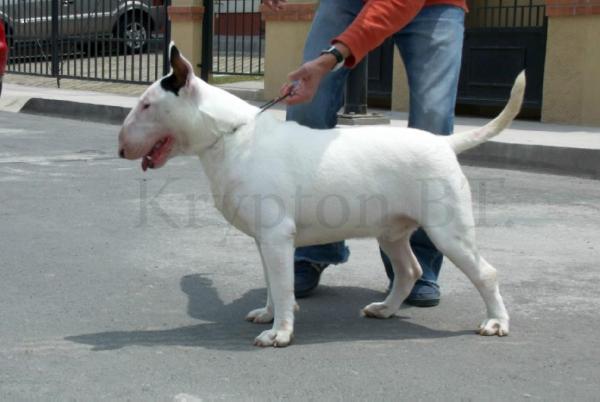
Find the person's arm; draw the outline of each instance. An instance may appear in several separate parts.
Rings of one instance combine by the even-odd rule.
[[[346,67],[352,67],[365,56],[371,50],[379,46],[385,39],[401,29],[411,21],[423,7],[425,0],[368,0],[359,14],[350,26],[340,35],[332,40],[333,45],[345,56],[345,63]],[[324,54],[313,60],[305,63],[298,69],[288,74],[288,80],[294,83],[284,84],[279,92],[283,95],[292,91],[292,95],[285,99],[285,103],[289,105],[299,104],[310,101],[316,92],[321,80],[336,64],[335,57],[329,54]]]
[[[366,56],[368,52],[378,47],[384,40],[404,27],[417,15],[424,5],[425,0],[369,0],[351,25],[341,34],[332,40],[332,44],[341,43],[348,47],[350,51],[350,56],[346,59],[345,66],[352,67]]]

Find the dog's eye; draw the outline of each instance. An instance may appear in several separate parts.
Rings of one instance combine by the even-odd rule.
[[[147,110],[150,106],[150,104],[143,104],[142,106],[142,110]]]

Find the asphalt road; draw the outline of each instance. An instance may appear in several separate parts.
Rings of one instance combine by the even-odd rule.
[[[448,261],[441,275],[443,298],[440,307],[428,309],[403,308],[395,319],[377,320],[358,317],[360,307],[383,298],[387,281],[373,240],[350,240],[352,255],[348,264],[325,271],[322,286],[313,298],[301,300],[294,345],[284,349],[262,349],[252,346],[253,339],[264,327],[243,321],[246,312],[264,304],[265,292],[259,258],[252,240],[230,228],[211,206],[206,181],[195,158],[176,158],[161,170],[142,173],[139,164],[117,159],[117,127],[0,112],[0,401],[101,400],[164,401],[179,400],[440,400],[597,400],[600,390],[599,292],[600,182],[578,178],[482,168],[465,167],[474,189],[480,249],[500,272],[501,289],[512,317],[510,337],[480,337],[473,332],[485,313],[479,294]]]

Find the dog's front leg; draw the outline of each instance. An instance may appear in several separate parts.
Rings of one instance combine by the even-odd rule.
[[[293,335],[295,298],[294,297],[293,257],[294,251],[293,240],[289,237],[262,239],[257,242],[264,266],[269,294],[274,310],[274,320],[272,329],[264,331],[255,339],[255,346],[268,346],[283,347],[289,344]]]
[[[274,313],[273,305],[270,290],[269,279],[269,275],[261,247],[259,242],[255,241],[260,254],[265,280],[267,291],[267,301],[265,307],[255,309],[249,312],[246,317],[246,320],[255,323],[260,324],[264,324],[269,323],[273,321]]]

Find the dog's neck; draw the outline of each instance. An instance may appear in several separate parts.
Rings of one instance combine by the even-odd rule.
[[[185,129],[186,135],[189,141],[189,151],[201,157],[209,150],[215,148],[223,138],[234,135],[247,125],[253,123],[259,111],[258,107],[253,106],[228,92],[208,84],[196,77],[194,85],[199,96],[194,99],[197,104],[197,111]]]
[[[226,182],[225,178],[230,170],[236,163],[239,154],[245,150],[256,134],[256,126],[272,120],[272,116],[265,114],[259,114],[260,109],[221,89],[210,85],[198,79],[200,97],[198,101],[197,114],[186,129],[190,143],[190,148],[194,154],[199,156],[205,173],[208,177],[216,204],[218,204]]]
[[[240,155],[242,155],[255,134],[255,121],[250,121],[238,127],[232,132],[225,132],[215,137],[214,142],[210,146],[203,149],[198,155],[202,165],[205,174],[209,182],[212,195],[215,206],[220,210],[224,202],[224,198],[229,189],[229,179],[233,171],[235,171]]]
[[[236,182],[236,178],[244,168],[244,164],[247,159],[249,150],[255,146],[257,141],[262,141],[257,137],[272,135],[272,128],[280,122],[271,115],[264,113],[253,117],[250,121],[238,127],[234,132],[221,135],[212,145],[199,155],[203,170],[208,179],[215,207],[220,210],[228,203],[224,200],[232,190],[232,184]]]

